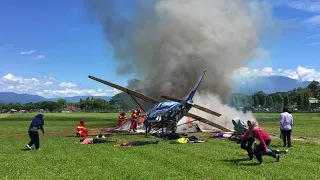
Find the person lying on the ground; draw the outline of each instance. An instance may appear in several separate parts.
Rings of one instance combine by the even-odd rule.
[[[179,139],[180,137],[177,133],[163,132],[159,132],[155,134],[157,137],[162,138],[168,140],[172,140]]]
[[[120,144],[115,144],[114,146],[128,147],[137,146],[145,145],[150,144],[158,144],[159,141],[127,141],[129,142],[125,142]]]
[[[171,142],[171,144],[176,144],[180,143],[178,144],[194,143],[203,143],[208,141],[203,139],[201,140],[200,140],[194,136],[189,136],[191,137],[184,137],[180,138],[176,141],[175,142]]]
[[[75,142],[78,144],[91,144],[106,143],[113,142],[117,142],[117,140],[107,140],[96,138],[84,138],[86,139],[81,139],[80,142]]]

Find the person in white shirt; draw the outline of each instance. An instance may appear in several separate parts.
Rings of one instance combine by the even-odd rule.
[[[288,108],[283,107],[283,113],[280,114],[280,129],[283,136],[283,139],[284,147],[289,146],[287,147],[291,147],[291,136],[293,121],[293,116],[288,112]]]

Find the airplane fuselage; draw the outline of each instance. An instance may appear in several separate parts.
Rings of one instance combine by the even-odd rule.
[[[153,124],[153,125],[158,124],[160,124],[159,125],[163,123],[169,125],[175,126],[182,117],[186,115],[186,113],[190,110],[191,106],[178,102],[172,101],[165,101],[156,104],[146,112],[145,121],[146,121]]]

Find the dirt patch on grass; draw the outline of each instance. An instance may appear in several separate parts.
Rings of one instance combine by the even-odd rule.
[[[302,140],[302,141],[306,140],[307,141],[320,142],[320,138],[318,137],[311,137],[297,136],[292,136],[291,139],[294,140]],[[274,134],[270,134],[271,137],[280,138],[280,135]]]

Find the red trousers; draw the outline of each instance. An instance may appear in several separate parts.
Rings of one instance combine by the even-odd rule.
[[[137,121],[133,119],[131,121],[130,131],[132,129],[136,129],[137,127]]]
[[[125,121],[120,119],[118,121],[118,125],[116,126],[119,126]]]

